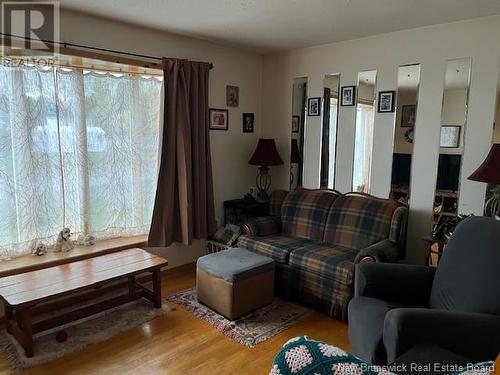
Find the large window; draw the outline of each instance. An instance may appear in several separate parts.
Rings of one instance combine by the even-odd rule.
[[[161,79],[133,74],[117,74],[61,68],[41,68],[32,66],[12,67],[0,66],[0,256],[7,257],[28,253],[31,240],[38,239],[52,243],[62,227],[70,227],[75,236],[81,233],[94,235],[99,238],[148,233],[156,187]]]

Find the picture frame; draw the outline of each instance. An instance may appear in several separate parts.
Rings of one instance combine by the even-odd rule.
[[[238,107],[239,105],[239,88],[240,87],[236,86],[227,85],[226,88],[226,105],[229,107]]]
[[[416,105],[403,105],[401,111],[401,127],[413,127],[415,126],[416,118]]]
[[[292,116],[292,133],[299,133],[300,125],[300,116]]]
[[[209,111],[209,129],[212,130],[223,130],[227,131],[228,129],[228,110],[226,109],[210,108]]]
[[[308,112],[308,116],[320,116],[320,111],[321,97],[314,97],[312,98],[308,98],[308,108],[307,106]]]
[[[243,113],[242,116],[242,127],[243,133],[253,133],[254,131],[254,113]]]
[[[460,148],[460,143],[461,131],[462,127],[458,125],[444,125],[441,127],[440,140],[440,148]]]
[[[356,86],[342,86],[341,89],[341,106],[354,106],[355,102]]]
[[[393,113],[395,110],[395,92],[396,91],[393,90],[389,91],[380,91],[378,94],[378,113]]]

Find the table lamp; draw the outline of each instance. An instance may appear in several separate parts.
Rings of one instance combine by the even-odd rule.
[[[258,191],[258,197],[261,200],[267,200],[268,198],[267,192],[271,184],[271,177],[269,174],[269,166],[283,165],[283,162],[276,148],[274,139],[265,139],[261,138],[258,142],[257,146],[248,164],[259,166],[259,172],[256,178],[256,184]]]
[[[300,151],[299,150],[297,139],[292,139],[291,148],[291,164],[297,164],[301,163]],[[291,167],[290,174],[290,185],[292,185],[294,180],[293,169],[292,165]]]
[[[488,155],[481,165],[477,168],[478,169],[467,178],[467,179],[481,182],[492,183],[490,184],[500,185],[500,144],[493,144]],[[486,201],[484,210],[485,216],[490,216],[500,221],[500,187],[498,186],[493,191],[493,196]]]

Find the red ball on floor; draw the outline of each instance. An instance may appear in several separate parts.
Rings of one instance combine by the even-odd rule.
[[[65,332],[67,331],[58,331],[56,334],[56,341],[60,343],[65,342],[67,340],[68,336],[69,335]]]

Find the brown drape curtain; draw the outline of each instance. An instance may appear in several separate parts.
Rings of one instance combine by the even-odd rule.
[[[190,245],[193,239],[205,238],[215,232],[216,227],[214,209],[213,187],[208,124],[208,86],[210,65],[205,63],[163,58],[164,86],[164,105],[163,128],[158,182],[148,245],[152,247],[165,247],[175,242]]]

